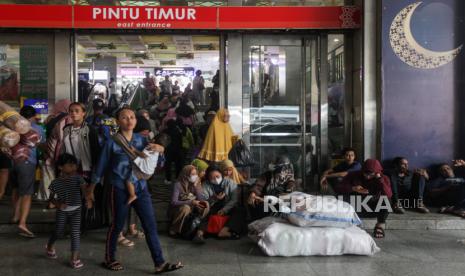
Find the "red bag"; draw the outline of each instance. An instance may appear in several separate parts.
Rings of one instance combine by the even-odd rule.
[[[207,229],[207,232],[211,234],[218,234],[224,226],[228,220],[229,218],[229,216],[211,215],[209,218]]]

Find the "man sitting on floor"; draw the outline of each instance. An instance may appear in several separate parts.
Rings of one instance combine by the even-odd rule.
[[[439,169],[440,176],[430,183],[428,187],[429,194],[432,204],[438,206],[442,206],[440,210],[441,213],[451,213],[465,218],[465,178],[456,176],[452,167],[447,164],[442,164]],[[454,167],[465,167],[465,160],[454,160]]]
[[[429,210],[425,206],[423,202],[423,197],[426,185],[426,181],[429,180],[429,176],[425,169],[418,169],[413,172],[409,170],[407,158],[402,157],[396,157],[393,161],[393,170],[390,174],[390,180],[392,187],[393,196],[392,199],[394,212],[400,214],[404,214],[405,212],[403,204],[405,208],[414,208],[421,213],[429,213]]]

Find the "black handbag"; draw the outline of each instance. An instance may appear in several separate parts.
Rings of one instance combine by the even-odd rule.
[[[228,158],[233,162],[236,167],[250,167],[255,165],[255,162],[249,149],[246,145],[242,139],[238,139],[231,149],[228,155]]]
[[[102,200],[101,202],[103,190],[98,184],[94,189],[95,200],[93,208],[87,208],[85,205],[85,200],[83,200],[81,211],[81,230],[83,233],[89,230],[92,230],[104,227],[105,225],[102,214]]]
[[[202,221],[200,217],[193,212],[185,219],[183,224],[180,235],[181,233],[182,238],[187,239],[192,239],[194,236]]]

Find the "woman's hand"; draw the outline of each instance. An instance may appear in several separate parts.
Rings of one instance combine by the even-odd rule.
[[[223,200],[225,197],[225,193],[224,192],[220,192],[220,193],[215,195],[216,199],[219,200]]]
[[[369,192],[369,191],[360,185],[356,186],[354,186],[352,187],[352,191],[360,194],[368,194]]]
[[[218,211],[217,214],[221,216],[223,216],[227,213],[223,210],[225,209],[222,209]]]

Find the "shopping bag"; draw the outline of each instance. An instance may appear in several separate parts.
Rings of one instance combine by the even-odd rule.
[[[49,192],[49,187],[51,183],[55,178],[55,171],[53,166],[47,165],[44,162],[40,161],[39,165],[41,172],[41,176],[39,188],[38,193],[38,199],[41,200],[48,200],[49,198],[50,190]]]
[[[209,218],[207,228],[207,232],[211,234],[218,234],[224,226],[228,220],[229,218],[229,216],[211,215]]]
[[[230,151],[228,155],[228,158],[233,162],[236,167],[250,167],[255,165],[255,162],[249,149],[246,145],[242,139],[238,139],[234,144]]]

